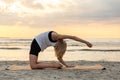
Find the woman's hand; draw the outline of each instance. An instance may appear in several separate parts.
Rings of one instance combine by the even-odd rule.
[[[92,46],[92,44],[90,42],[86,42],[86,45],[91,48]]]

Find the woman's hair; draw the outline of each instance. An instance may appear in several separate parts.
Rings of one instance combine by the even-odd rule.
[[[67,48],[67,43],[63,40],[58,40],[54,48],[56,57],[58,58],[62,58]]]

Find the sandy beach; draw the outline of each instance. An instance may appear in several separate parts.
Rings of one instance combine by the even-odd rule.
[[[26,65],[30,63],[27,61],[0,61],[0,80],[120,80],[120,62],[113,62],[99,61],[95,62],[85,61],[68,61],[67,63],[71,65],[89,65],[100,64],[104,66],[105,68],[106,66],[106,70],[61,70],[63,69],[55,70],[28,70],[22,71],[24,70],[18,71],[13,71],[5,70],[8,66],[13,65]]]
[[[105,70],[67,70],[63,69],[55,70],[29,70],[13,71],[5,70],[8,66],[15,65],[27,65],[29,64],[28,60],[29,60],[28,54],[29,56],[29,48],[31,40],[12,39],[0,39],[0,80],[120,80],[120,57],[119,59],[120,53],[120,39],[101,39],[95,40],[93,39],[91,40],[94,45],[94,47],[90,49],[85,46],[87,45],[79,44],[76,42],[70,41],[66,41],[68,42],[68,46],[66,54],[64,56],[64,60],[67,61],[67,64],[74,65],[92,65],[99,64],[105,67],[107,69]],[[39,61],[57,61],[55,55],[54,56],[54,51],[52,47],[49,48],[44,51],[45,52],[40,53],[39,57]]]

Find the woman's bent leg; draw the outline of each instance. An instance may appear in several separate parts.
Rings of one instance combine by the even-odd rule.
[[[37,62],[38,58],[38,56],[30,54],[29,58],[30,60],[30,65],[32,69],[38,69],[51,68],[61,68],[63,66],[59,63],[53,62]]]

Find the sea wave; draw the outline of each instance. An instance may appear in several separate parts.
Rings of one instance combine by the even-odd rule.
[[[73,49],[69,49],[68,51],[110,51],[108,52],[113,51],[117,51],[115,52],[120,51],[120,39],[94,39],[96,40],[92,39],[91,40],[87,40],[90,41],[92,43],[95,48],[96,48],[98,49],[91,48],[93,49],[85,49],[86,45],[82,43],[80,43],[76,41],[70,40],[66,40],[67,44],[67,46],[72,48]],[[3,50],[3,49],[6,50],[25,50],[30,48],[30,46],[32,39],[18,39],[4,38],[0,38],[0,49]],[[81,48],[85,48],[83,49],[75,49],[77,48],[77,47]],[[75,48],[74,50],[73,48]]]
[[[0,49],[5,50],[21,50],[22,48],[13,47],[11,48],[7,48],[3,47],[5,48],[0,48]]]
[[[119,52],[120,50],[120,49],[70,49],[66,51],[73,51],[71,52],[76,51],[101,51],[106,52],[110,52],[114,51],[115,52]]]

